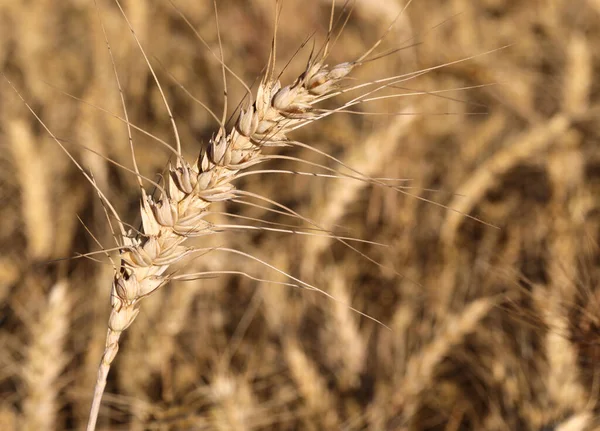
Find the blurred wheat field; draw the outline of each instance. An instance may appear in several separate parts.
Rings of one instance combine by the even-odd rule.
[[[360,82],[395,75],[472,57],[405,83],[411,92],[442,92],[359,106],[364,113],[399,113],[403,115],[335,115],[298,132],[294,137],[375,178],[411,178],[409,195],[361,183],[294,175],[253,175],[236,184],[279,201],[338,233],[387,244],[386,249],[365,243],[357,247],[381,266],[329,238],[261,232],[223,234],[212,241],[249,253],[331,293],[339,303],[303,290],[256,281],[233,274],[212,279],[172,283],[145,301],[140,315],[126,334],[110,374],[98,430],[598,430],[599,362],[600,199],[599,88],[600,1],[414,0],[385,39],[386,48],[407,47],[359,70]],[[3,79],[0,108],[0,430],[63,430],[84,429],[106,333],[112,266],[85,259],[56,260],[100,249],[94,237],[108,248],[115,247],[101,203],[87,182]],[[107,193],[127,223],[139,225],[139,195],[135,177],[105,160],[130,164],[127,130],[122,122],[97,107],[122,116],[119,93],[93,1],[0,2],[0,59],[3,70],[46,124]],[[164,87],[189,158],[218,128],[208,113],[188,96],[187,91],[219,113],[223,103],[221,68],[167,0],[129,0],[122,3]],[[100,1],[100,13],[110,41],[132,123],[166,141],[172,138],[169,120],[152,77],[113,1]],[[274,1],[219,0],[219,20],[226,64],[248,83],[256,81],[267,61],[273,30]],[[326,29],[331,2],[284,0],[278,37],[279,65],[285,82],[302,70],[308,51],[294,55],[303,40]],[[331,65],[357,57],[383,34],[405,2],[391,0],[359,1],[332,53]],[[193,271],[228,270],[284,281],[248,259],[208,254],[188,264]],[[219,46],[212,1],[176,2],[178,8],[216,51]],[[169,152],[140,132],[134,134],[141,173],[156,180],[168,162]],[[227,203],[219,211],[281,223],[290,222],[278,213]],[[244,89],[230,80],[229,97],[233,106],[244,97]],[[314,161],[315,153],[290,147],[284,154]],[[346,303],[384,323],[390,330],[350,310]],[[298,169],[297,164],[275,161],[272,168]],[[465,217],[464,213],[485,221],[498,229]],[[456,209],[450,211],[416,196]]]

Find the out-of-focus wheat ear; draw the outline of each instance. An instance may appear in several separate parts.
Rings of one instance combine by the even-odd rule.
[[[11,290],[12,287],[17,281],[21,275],[20,272],[19,261],[16,257],[10,256],[0,256],[0,303],[4,303]]]
[[[562,422],[554,426],[555,431],[590,431],[598,429],[598,423],[594,424],[594,413],[590,412],[581,412],[575,414]]]
[[[120,234],[124,236],[126,235],[125,227],[121,220],[121,218],[112,204],[101,189],[96,184],[88,173],[83,168],[79,162],[74,157],[63,144],[54,134],[33,109],[23,96],[17,89],[10,79],[2,72],[0,72],[6,81],[29,111],[35,118],[42,127],[60,148],[97,192],[100,198],[108,208],[112,216],[114,216],[118,223]]]
[[[379,430],[385,429],[389,421],[389,410],[395,406],[389,401],[393,399],[392,389],[398,387],[394,385],[386,385],[376,382],[374,390],[374,395],[365,413],[366,421],[369,427],[365,429]],[[398,429],[404,431],[403,427]],[[397,411],[401,411],[400,407]]]
[[[592,53],[588,41],[582,33],[575,33],[569,42],[567,49],[567,56],[568,64],[565,72],[562,96],[563,96],[563,110],[570,114],[575,115],[588,112],[590,103],[590,91],[593,78],[593,66]]]
[[[330,394],[325,380],[319,371],[316,365],[306,354],[299,341],[292,334],[288,334],[282,339],[284,352],[284,356],[293,379],[311,415],[322,425],[323,429],[339,429],[340,423],[340,419],[337,413],[335,403]]]
[[[391,320],[390,325],[391,331],[383,331],[380,335],[379,347],[377,353],[382,369],[392,374],[394,380],[399,385],[401,381],[406,375],[410,352],[414,351],[415,347],[411,343],[415,329],[419,323],[419,309],[417,301],[413,301],[405,300],[406,304],[403,303],[397,307]]]
[[[541,125],[535,125],[511,139],[503,148],[480,165],[476,171],[456,190],[457,196],[448,206],[456,211],[449,211],[442,227],[440,236],[443,243],[447,246],[451,246],[454,242],[458,229],[466,215],[470,214],[477,204],[497,179],[518,163],[540,153],[545,151],[559,140],[562,135],[571,127],[572,120],[569,116],[559,113]]]
[[[490,298],[481,298],[470,303],[457,315],[449,314],[443,317],[443,321],[436,332],[435,338],[422,349],[419,353],[412,356],[407,365],[405,378],[403,384],[406,407],[405,413],[407,417],[412,417],[416,410],[420,392],[431,386],[436,368],[453,347],[464,341],[464,337],[476,330],[481,322],[495,305],[495,301]]]
[[[48,257],[52,251],[54,229],[52,225],[54,217],[52,211],[52,187],[51,175],[48,171],[50,166],[45,159],[39,156],[40,152],[28,126],[24,121],[16,120],[9,124],[10,146],[17,171],[17,176],[20,186],[21,192],[23,221],[27,239],[27,253],[31,259],[43,259]]]
[[[248,381],[246,376],[240,375],[236,376],[222,370],[218,370],[211,378],[210,391],[211,389],[211,398],[214,404],[210,411],[210,420],[212,425],[211,429],[223,431],[242,431],[254,428],[252,423],[263,418],[257,417],[256,406],[257,402]]]
[[[390,323],[391,331],[382,331],[379,335],[376,352],[379,372],[388,377],[389,381],[384,378],[379,380],[375,387],[373,399],[367,408],[366,417],[371,429],[385,429],[385,425],[390,417],[398,416],[404,407],[404,393],[395,389],[401,387],[406,376],[406,368],[411,354],[415,349],[410,339],[416,338],[414,329],[419,325],[419,310],[416,302],[404,299],[397,308]]]
[[[482,421],[482,429],[492,431],[503,431],[511,428],[503,416],[498,406],[492,405],[490,407],[490,411],[487,415],[484,421]]]
[[[550,330],[546,333],[545,348],[548,365],[547,387],[549,395],[563,412],[580,411],[586,406],[588,397],[580,379],[577,350],[571,339],[569,315],[578,298],[578,267],[580,266],[579,245],[586,235],[585,216],[580,211],[583,206],[576,201],[581,198],[577,191],[585,181],[585,160],[580,148],[582,137],[578,131],[572,130],[563,137],[561,147],[557,148],[549,157],[549,174],[554,187],[552,206],[554,221],[549,238],[549,253],[548,276],[550,283],[550,289],[544,288],[539,289],[536,301]]]
[[[339,266],[324,272],[324,278],[329,280],[329,292],[340,301],[333,304],[333,310],[327,314],[327,321],[323,323],[325,355],[327,359],[336,369],[335,374],[341,390],[349,390],[360,386],[360,375],[366,364],[366,341],[359,329],[358,316],[349,309],[345,304],[350,304],[352,301],[347,279]]]
[[[360,144],[353,147],[350,153],[342,162],[346,165],[356,167],[364,177],[369,178],[376,176],[378,171],[394,153],[401,138],[409,129],[416,117],[412,116],[401,116],[386,127],[373,133],[369,137],[359,140]],[[370,184],[369,180],[363,181],[341,181],[331,182],[327,190],[327,196],[323,205],[313,205],[319,213],[311,215],[311,219],[319,221],[319,226],[326,231],[333,231],[345,213],[349,204],[354,201],[359,193]],[[302,264],[302,270],[305,277],[310,274],[316,263],[320,258],[322,253],[331,243],[331,239],[325,236],[314,238],[306,243],[306,250]]]
[[[339,429],[340,421],[335,408],[334,402],[329,393],[326,382],[314,363],[305,353],[300,344],[299,340],[292,333],[298,326],[298,318],[302,315],[301,306],[286,298],[286,291],[280,287],[273,289],[266,289],[262,292],[265,303],[265,310],[266,320],[271,331],[281,339],[284,357],[293,380],[308,409],[310,415],[320,419],[323,429]],[[273,263],[279,267],[286,270],[290,263],[284,254],[279,254]]]
[[[158,369],[162,376],[162,397],[165,402],[173,402],[174,398],[174,393],[172,372],[170,364],[177,351],[177,337],[184,329],[190,320],[194,301],[198,295],[202,287],[200,279],[199,281],[188,283],[180,288],[172,289],[166,301],[158,318],[157,326],[161,330],[154,330],[149,333],[149,344],[152,354],[150,358],[154,363],[153,368]],[[152,348],[158,345],[162,347],[159,349]]]
[[[32,323],[30,328],[31,340],[27,348],[26,361],[22,370],[22,378],[26,384],[27,394],[23,403],[23,431],[40,431],[57,429],[58,413],[60,406],[59,391],[61,384],[59,380],[68,359],[65,354],[65,340],[69,327],[69,317],[71,310],[71,301],[68,282],[59,280],[51,289],[46,306]]]

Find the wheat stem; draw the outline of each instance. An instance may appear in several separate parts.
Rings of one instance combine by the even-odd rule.
[[[102,397],[107,383],[107,379],[111,364],[117,354],[118,348],[118,342],[120,337],[120,333],[109,329],[107,335],[105,351],[99,366],[97,380],[95,386],[88,424],[86,430],[89,431],[94,431],[95,429],[99,413]]]

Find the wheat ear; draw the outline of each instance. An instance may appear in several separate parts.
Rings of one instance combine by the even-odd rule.
[[[168,273],[169,267],[189,255],[208,250],[185,246],[184,242],[189,238],[215,233],[215,227],[205,219],[211,202],[231,200],[240,196],[232,182],[240,171],[263,161],[262,148],[284,146],[287,140],[287,133],[304,126],[324,116],[313,108],[316,103],[337,91],[339,82],[348,75],[358,63],[349,62],[330,67],[324,64],[324,55],[320,60],[310,59],[304,71],[291,85],[283,86],[273,75],[271,67],[258,86],[255,102],[248,101],[240,110],[235,126],[228,132],[222,127],[193,164],[188,164],[179,153],[174,167],[170,165],[165,187],[161,189],[157,200],[142,190],[141,208],[142,228],[140,232],[121,235],[120,265],[115,272],[111,294],[111,306],[105,350],[100,364],[87,431],[94,430],[110,366],[117,354],[120,336],[137,317],[141,300],[174,278]],[[313,287],[296,280],[307,287]]]

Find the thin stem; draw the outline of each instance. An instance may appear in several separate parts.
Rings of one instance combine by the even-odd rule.
[[[111,365],[102,361],[99,367],[97,380],[94,391],[94,397],[92,403],[89,419],[87,427],[87,431],[93,431],[95,430],[100,408],[102,396],[104,392],[106,385],[108,373]]]
[[[99,366],[96,384],[95,383],[94,394],[87,426],[86,431],[95,431],[97,421],[101,404],[102,397],[106,386],[108,373],[112,362],[118,351],[118,343],[121,332],[117,332],[109,329],[107,334],[106,347]]]

